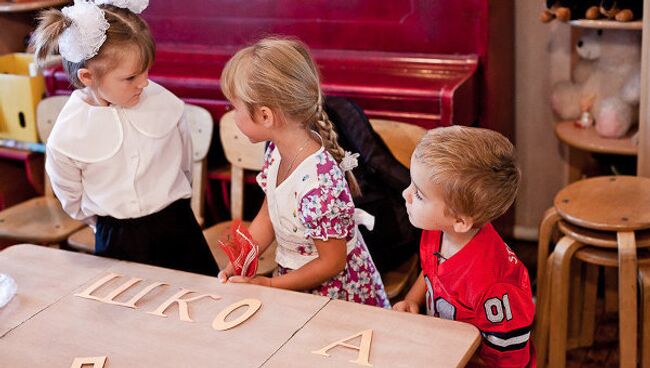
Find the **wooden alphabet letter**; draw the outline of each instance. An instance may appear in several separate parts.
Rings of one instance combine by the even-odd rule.
[[[194,293],[195,292],[186,289],[182,289],[180,291],[161,304],[156,310],[151,312],[146,313],[162,317],[168,317],[164,313],[166,309],[170,307],[174,303],[178,303],[179,312],[179,316],[180,320],[188,322],[194,322],[189,316],[188,309],[188,302],[196,301],[205,297],[209,297],[213,299],[213,300],[217,300],[221,298],[221,296],[210,294],[201,294],[194,297],[183,299],[179,299],[183,296],[190,293]]]
[[[92,368],[103,368],[106,362],[107,356],[102,356],[98,357],[87,357],[75,358],[72,364],[71,368],[81,368],[84,366],[92,365]]]
[[[103,303],[127,307],[130,308],[137,309],[136,302],[143,298],[148,293],[159,286],[169,284],[158,282],[153,283],[126,302],[120,302],[113,300],[118,296],[142,280],[138,278],[132,278],[127,281],[115,289],[110,293],[103,297],[92,296],[91,294],[105,284],[114,279],[123,275],[111,273],[93,284],[81,293],[75,294],[75,296],[99,301]]]
[[[234,327],[244,322],[254,314],[261,306],[261,301],[257,299],[244,299],[231,305],[219,313],[215,318],[212,325],[213,329],[220,331],[224,331]],[[236,309],[245,305],[249,307],[246,312],[236,319],[229,322],[225,321],[226,317]]]
[[[342,339],[334,342],[317,351],[312,351],[312,353],[328,357],[330,356],[327,351],[339,345],[347,348],[359,350],[358,356],[356,360],[349,361],[363,366],[373,367],[369,362],[369,356],[372,337],[372,329],[368,329],[351,336]],[[351,345],[345,342],[356,338],[361,335],[361,341],[360,346]]]

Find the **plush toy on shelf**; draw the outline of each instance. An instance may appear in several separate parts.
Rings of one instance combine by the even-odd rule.
[[[573,72],[573,80],[559,82],[553,88],[551,99],[552,108],[559,117],[565,120],[573,120],[579,125],[587,125],[594,120],[596,132],[601,136],[611,138],[623,137],[638,118],[638,109],[640,94],[640,32],[624,30],[607,30],[585,29],[577,42],[577,54],[581,57]]]
[[[600,6],[600,13],[610,19],[615,19],[621,22],[626,22],[641,18],[643,14],[643,0],[602,0]]]
[[[600,0],[587,0],[581,1],[559,0],[546,0],[545,3],[546,8],[540,15],[540,20],[545,23],[552,21],[554,18],[564,22],[575,19],[596,19],[600,16],[599,12]]]

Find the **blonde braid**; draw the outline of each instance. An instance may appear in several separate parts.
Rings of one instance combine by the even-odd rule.
[[[340,163],[345,155],[345,150],[338,144],[338,136],[330,119],[323,107],[322,98],[320,92],[316,109],[316,121],[315,126],[316,130],[321,137],[326,150],[333,156],[337,163]],[[360,196],[361,192],[356,178],[351,170],[344,172],[352,194],[355,196]]]

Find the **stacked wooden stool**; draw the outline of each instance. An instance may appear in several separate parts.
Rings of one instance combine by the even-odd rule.
[[[572,302],[584,298],[584,303],[577,303],[580,319],[576,321],[577,315],[572,315],[574,325],[578,323],[579,336],[574,339],[573,346],[588,346],[593,340],[598,266],[618,267],[620,367],[637,367],[637,274],[641,282],[644,298],[649,299],[650,257],[637,258],[637,247],[640,255],[645,255],[650,247],[650,179],[630,176],[610,176],[592,178],[576,182],[564,188],[556,195],[553,208],[547,211],[540,226],[538,257],[537,325],[535,335],[539,367],[547,366],[546,361],[548,351],[548,367],[564,367],[566,363],[567,335],[569,324],[569,284],[582,286],[573,292],[581,298],[572,297]],[[563,236],[549,257],[549,244],[555,230],[560,229]],[[584,274],[573,272],[574,278],[571,282],[571,266],[579,260],[589,266]],[[644,347],[643,363],[650,366],[648,349]],[[643,331],[650,330],[649,321],[644,321]],[[650,342],[646,337],[644,346]],[[650,317],[646,312],[644,318]]]

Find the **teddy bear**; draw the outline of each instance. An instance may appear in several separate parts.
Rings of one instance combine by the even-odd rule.
[[[555,113],[564,120],[573,120],[584,126],[589,125],[590,121],[595,121],[595,130],[601,137],[614,138],[623,137],[638,118],[638,107],[640,96],[640,32],[636,31],[605,29],[585,29],[577,41],[576,49],[580,59],[575,67],[572,80],[562,81],[553,86],[551,97],[551,106]]]
[[[546,9],[542,11],[539,17],[542,22],[547,23],[557,18],[559,20],[564,22],[575,19],[580,19],[584,18],[589,19],[596,19],[600,16],[599,12],[600,0],[584,0],[580,1],[560,0],[546,0],[545,3]]]

